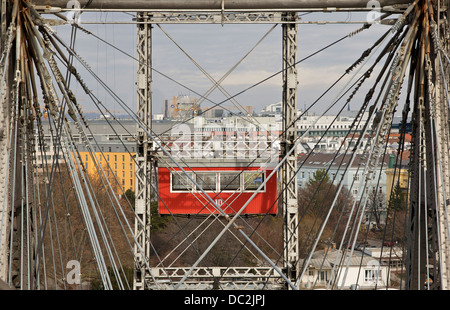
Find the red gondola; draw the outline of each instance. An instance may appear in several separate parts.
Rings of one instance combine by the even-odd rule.
[[[257,193],[240,214],[277,214],[277,177],[276,173],[270,176],[274,168],[246,167],[247,162],[221,160],[217,160],[190,161],[183,169],[196,183],[192,182],[180,168],[163,166],[159,165],[158,170],[159,204],[159,214],[187,215],[202,214],[219,214],[220,212],[205,195],[205,193],[227,214],[233,214],[239,211],[256,192]],[[258,191],[256,190],[264,183],[263,187]],[[270,178],[265,183],[266,178]]]

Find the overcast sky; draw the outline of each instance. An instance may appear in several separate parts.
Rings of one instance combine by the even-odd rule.
[[[220,79],[253,48],[257,42],[273,28],[273,24],[221,25],[174,25],[162,24],[161,26],[173,39],[182,48],[210,75],[216,80]],[[301,110],[311,105],[353,62],[387,30],[389,26],[375,25],[368,30],[345,40],[298,65],[299,78],[298,97],[298,106]],[[153,92],[153,113],[162,113],[163,100],[179,95],[191,95],[197,97],[206,93],[213,84],[201,71],[166,35],[159,27],[155,26],[153,30],[153,68],[179,83],[175,83],[166,77],[154,72],[152,88]],[[106,83],[135,111],[136,107],[136,61],[85,33],[78,31],[75,49],[79,54]],[[266,37],[221,84],[228,94],[234,95],[280,71],[282,62],[281,25],[277,25]],[[331,24],[327,25],[299,25],[298,60],[303,58],[360,27],[358,24]],[[131,55],[136,56],[136,25],[84,24],[82,26]],[[281,73],[267,81],[239,95],[234,99],[242,106],[252,105],[257,112],[269,104],[280,102],[282,93]],[[75,62],[85,81],[89,82],[90,88],[110,110],[122,110],[84,70],[81,65]],[[352,22],[365,20],[365,14],[357,13],[331,14],[318,13],[305,16],[303,20],[344,20]],[[132,16],[125,14],[100,13],[92,14],[84,13],[81,18],[83,22],[131,21]],[[336,86],[335,91],[324,98],[311,110],[319,114],[333,101],[347,80]],[[80,98],[80,102],[86,111],[95,110],[94,106],[78,86],[73,83],[73,87]],[[203,108],[227,99],[217,88],[203,103]],[[68,43],[70,26],[61,26],[54,28]],[[353,110],[358,109],[365,92],[350,104]],[[233,110],[233,102],[227,102],[223,105]]]

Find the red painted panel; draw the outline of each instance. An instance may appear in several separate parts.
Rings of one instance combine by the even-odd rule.
[[[171,191],[171,174],[167,167],[158,167],[159,197],[159,214],[203,214],[220,213],[211,202],[206,198],[202,192],[189,192]],[[276,173],[265,183],[265,190],[258,193],[248,204],[241,214],[277,214],[277,177]],[[230,214],[236,213],[244,206],[254,193],[254,191],[223,191],[219,193],[206,191],[206,194],[214,200],[222,209],[225,213]],[[193,168],[197,172],[239,172],[243,168],[235,168],[212,167],[208,168]],[[246,168],[245,171],[258,171],[258,168]],[[273,170],[266,170],[265,176],[268,177]],[[180,169],[175,169],[171,168],[171,171],[180,171]]]

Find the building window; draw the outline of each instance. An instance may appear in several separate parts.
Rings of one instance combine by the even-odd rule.
[[[322,270],[319,270],[318,273],[318,282],[326,282],[327,280],[327,272]]]
[[[381,280],[381,270],[377,269],[369,269],[365,270],[365,281],[368,282],[377,282]]]

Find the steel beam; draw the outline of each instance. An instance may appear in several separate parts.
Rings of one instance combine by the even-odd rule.
[[[7,189],[7,179],[9,174],[8,163],[9,131],[10,133],[9,119],[10,111],[11,93],[10,91],[14,77],[14,70],[12,70],[12,56],[5,62],[4,67],[0,62],[0,130],[1,134],[0,143],[0,227],[0,279],[7,282],[8,277],[9,247],[8,240],[10,229],[10,215],[11,207],[7,199],[9,192]],[[1,32],[0,55],[3,53],[6,46],[6,31],[10,22],[7,18],[6,9],[10,15],[11,8],[7,6],[6,0],[2,0],[1,25]],[[4,69],[6,69],[5,76],[2,75]],[[2,78],[5,78],[4,83]]]
[[[294,23],[288,24],[284,24],[282,29],[283,55],[283,96],[282,100],[283,120],[282,152],[285,157],[294,146],[297,138],[297,129],[296,125],[297,113],[297,88],[298,84],[297,69],[296,65],[297,61],[297,54],[298,28],[295,22],[297,15],[291,12],[286,14],[286,19],[292,20]],[[294,150],[285,161],[282,167],[282,187],[283,191],[282,198],[282,209],[284,220],[284,243],[285,255],[284,259],[285,263],[286,275],[292,280],[296,280],[298,270],[297,266],[299,257],[298,248],[298,202],[297,198],[298,190],[297,165],[297,152]]]
[[[441,66],[441,53],[448,54],[449,36],[447,20],[449,0],[443,0],[429,8],[425,4],[421,9],[425,17],[422,23],[421,35],[416,54],[416,75],[414,116],[412,120],[413,130],[413,144],[411,160],[410,214],[405,287],[410,290],[448,290],[449,286],[449,221],[448,206],[450,193],[449,188],[449,158],[448,153],[450,140],[448,106],[448,92],[449,66]],[[429,15],[428,9],[432,9],[433,16]]]
[[[7,42],[2,40],[7,36],[6,31],[12,22],[13,8],[12,3],[7,1],[2,0],[1,25],[1,35],[2,39],[0,55],[7,52],[5,49],[10,48],[10,53],[8,59],[5,59],[4,67],[0,63],[0,84],[0,101],[0,279],[11,284],[9,280],[9,271],[10,253],[12,250],[10,245],[11,227],[14,220],[11,215],[12,209],[10,186],[8,180],[11,174],[11,162],[8,150],[11,146],[10,144],[11,138],[10,133],[12,130],[12,119],[11,114],[13,98],[14,79],[15,77],[14,63],[15,55],[13,46],[15,42],[11,41],[12,45],[8,47]],[[1,75],[4,71],[4,76]]]
[[[190,290],[211,290],[225,287],[228,290],[247,290],[267,289],[278,290],[282,287],[279,283],[280,278],[274,268],[270,267],[200,267],[195,270],[183,284],[183,288]],[[185,274],[189,273],[189,267],[171,267],[167,268],[153,267],[152,273],[158,283],[150,283],[149,287],[155,289],[172,290],[171,282],[179,282]]]
[[[134,289],[145,289],[145,278],[150,252],[151,198],[151,185],[152,169],[154,161],[152,152],[153,148],[152,140],[148,137],[147,132],[138,126],[137,131],[136,183],[136,192],[135,209],[137,218],[135,221],[135,233],[137,245],[135,247],[135,260],[136,264],[135,268]],[[152,25],[147,23],[137,25],[137,54],[139,59],[137,74],[137,115],[144,124],[147,130],[151,132],[152,112],[151,90],[152,74],[152,56],[151,37]],[[137,19],[145,21],[148,17],[148,13],[139,13]]]
[[[274,10],[283,11],[301,9],[313,9],[326,10],[327,8],[348,9],[364,9],[373,10],[369,3],[379,3],[380,7],[385,7],[412,3],[412,0],[381,0],[377,1],[359,0],[259,0],[261,1],[245,0],[234,1],[226,0],[194,0],[190,1],[180,0],[99,0],[92,1],[88,0],[78,0],[81,8],[105,10],[109,9],[130,10],[222,10]],[[69,0],[32,0],[33,5],[44,6],[67,9]]]
[[[4,51],[3,50],[3,46],[6,41],[7,20],[7,1],[5,0],[1,0],[0,14],[0,52]]]
[[[440,254],[439,259],[439,266],[440,276],[438,280],[441,289],[446,290],[450,289],[450,254],[449,237],[450,231],[448,219],[450,215],[448,210],[450,195],[450,165],[448,153],[450,145],[449,112],[448,110],[450,82],[450,65],[443,59],[444,55],[448,55],[450,51],[450,47],[449,36],[450,36],[448,20],[450,7],[450,1],[446,0],[442,0],[437,3],[436,25],[432,25],[431,31],[435,33],[435,40],[434,44],[435,52],[430,64],[434,70],[432,81],[434,87],[435,105],[432,110],[436,137],[437,164],[435,168],[436,172],[436,188],[437,222],[439,234],[439,245],[438,250]]]

